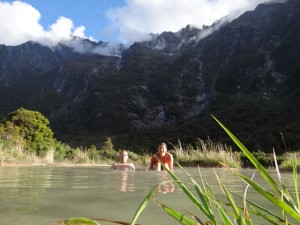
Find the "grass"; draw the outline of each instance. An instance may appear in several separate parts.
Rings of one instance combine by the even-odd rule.
[[[24,143],[21,138],[12,142],[0,140],[0,162],[4,165],[16,165],[36,163],[59,163],[82,164],[111,164],[114,162],[118,161],[119,151],[109,148],[100,147],[98,150],[95,146],[71,148],[70,146],[60,143],[47,151],[44,151],[39,155],[24,150]],[[213,142],[209,137],[205,140],[198,138],[194,145],[190,144],[184,145],[179,139],[177,144],[169,143],[170,147],[169,152],[173,154],[174,158],[174,162],[186,167],[194,166],[207,167],[219,167],[223,165],[220,162],[232,168],[253,167],[251,161],[244,155],[237,151],[233,151],[231,146],[220,142]],[[279,156],[277,160],[279,163],[281,169],[292,170],[293,163],[296,163],[298,170],[300,166],[299,156],[299,152],[288,152],[287,149],[285,154]],[[137,166],[148,166],[152,155],[147,152],[143,152],[139,154],[129,150],[129,161],[134,163]],[[273,155],[271,153],[257,152],[252,153],[261,164],[268,168],[275,168]]]
[[[0,165],[9,164],[19,164],[30,163],[34,162],[35,155],[33,154],[24,152],[23,148],[24,146],[24,144],[21,139],[20,140],[16,140],[13,144],[8,142],[1,142],[0,140]]]
[[[174,156],[176,162],[184,166],[190,166],[213,167],[219,167],[221,162],[229,166],[229,167],[240,168],[242,167],[242,162],[241,164],[240,156],[237,152],[233,152],[231,146],[218,142],[214,142],[209,138],[205,140],[198,138],[196,144],[196,149],[191,145],[186,146],[182,144],[179,139],[177,145],[173,145],[173,149],[172,152]]]
[[[298,152],[288,152],[283,155],[283,160],[280,165],[280,167],[288,170],[292,170],[294,165],[296,165],[296,166],[299,171],[300,167],[300,153]]]
[[[119,160],[119,151],[115,150],[111,147],[98,149],[94,146],[82,148],[82,147],[72,148],[66,145],[59,143],[55,151],[55,146],[47,151],[44,151],[42,155],[35,155],[35,154],[24,150],[24,143],[20,141],[12,143],[6,142],[0,140],[0,159],[3,164],[20,164],[43,163],[60,163],[83,164],[111,164]],[[215,143],[209,139],[205,140],[197,139],[196,145],[196,149],[193,149],[192,145],[183,145],[179,140],[177,145],[171,144],[172,148],[169,150],[173,155],[176,162],[182,165],[191,166],[195,166],[199,165],[205,167],[218,167],[220,161],[232,167],[241,168],[241,163],[238,154],[233,153],[231,147],[220,143]],[[150,164],[151,154],[146,152],[139,154],[129,150],[129,161],[138,166],[147,166]]]

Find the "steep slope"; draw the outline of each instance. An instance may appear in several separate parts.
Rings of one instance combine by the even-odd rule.
[[[300,94],[298,90],[300,65],[300,1],[294,0],[285,3],[261,4],[253,11],[247,12],[230,23],[219,22],[210,27],[199,29],[188,26],[175,33],[165,32],[159,35],[154,35],[151,41],[135,43],[123,52],[121,57],[74,52],[71,48],[63,44],[54,49],[30,42],[14,47],[0,46],[0,105],[2,117],[19,106],[40,111],[51,121],[51,125],[59,139],[72,142],[77,139],[82,139],[81,145],[95,144],[95,140],[84,139],[84,135],[99,137],[99,135],[114,136],[115,147],[140,148],[151,148],[160,140],[175,143],[178,138],[187,143],[195,142],[196,138],[209,136],[214,139],[228,140],[209,114],[214,114],[226,124],[253,150],[271,151],[274,146],[280,151],[284,151],[283,136],[290,149],[298,149],[300,144],[299,125]],[[102,43],[87,43],[94,46]]]

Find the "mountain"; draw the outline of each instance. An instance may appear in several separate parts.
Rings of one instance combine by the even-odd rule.
[[[96,145],[101,143],[101,137],[111,136],[116,148],[127,148],[141,150],[154,151],[158,142],[163,141],[176,144],[178,139],[185,143],[195,143],[196,139],[209,137],[214,140],[225,142],[230,141],[210,116],[214,115],[219,119],[252,151],[271,151],[273,147],[279,152],[299,149],[300,143],[300,97],[299,88],[300,56],[300,0],[291,0],[285,3],[259,4],[255,10],[246,12],[232,22],[219,21],[211,26],[198,29],[188,25],[177,32],[165,32],[152,36],[151,41],[137,42],[126,48],[119,46],[107,55],[102,55],[93,49],[103,49],[109,45],[101,42],[97,43],[81,39],[80,46],[63,43],[53,48],[30,42],[17,46],[0,45],[0,117],[4,117],[10,112],[20,107],[39,111],[48,118],[58,139],[71,144]]]

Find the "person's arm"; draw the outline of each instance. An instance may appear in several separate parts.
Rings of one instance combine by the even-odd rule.
[[[168,164],[170,171],[173,171],[173,164],[174,160],[172,154],[169,153],[170,158],[168,163],[169,165]]]
[[[111,169],[116,169],[116,163],[113,163],[111,167]]]
[[[129,165],[129,169],[134,170],[135,170],[135,167],[133,163],[130,163]]]
[[[157,160],[154,154],[151,158],[149,169],[149,170],[153,170],[156,163],[157,163]]]

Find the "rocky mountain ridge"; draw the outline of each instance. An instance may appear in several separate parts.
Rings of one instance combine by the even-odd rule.
[[[179,139],[189,141],[202,136],[219,137],[218,127],[210,128],[211,124],[206,124],[210,114],[218,115],[222,121],[233,125],[233,130],[240,134],[252,148],[271,148],[270,144],[282,148],[281,132],[288,133],[292,148],[297,148],[300,137],[294,134],[299,130],[298,126],[299,92],[297,87],[299,83],[300,49],[299,43],[300,33],[300,3],[296,0],[292,0],[284,3],[261,4],[253,11],[247,12],[229,23],[221,23],[199,29],[188,26],[175,33],[167,32],[153,36],[152,41],[138,42],[125,49],[118,47],[118,53],[122,52],[120,56],[98,54],[94,51],[84,52],[76,52],[69,45],[61,44],[53,49],[30,41],[16,47],[0,45],[0,73],[1,117],[19,107],[41,111],[49,120],[57,136],[63,138],[65,134],[90,133],[105,135],[144,134],[140,139],[147,143],[159,138],[173,142]],[[105,44],[91,42],[84,46],[89,46],[89,51]],[[123,140],[119,146],[139,145],[132,140],[131,144]],[[267,143],[260,143],[260,139],[265,142],[267,135]]]

